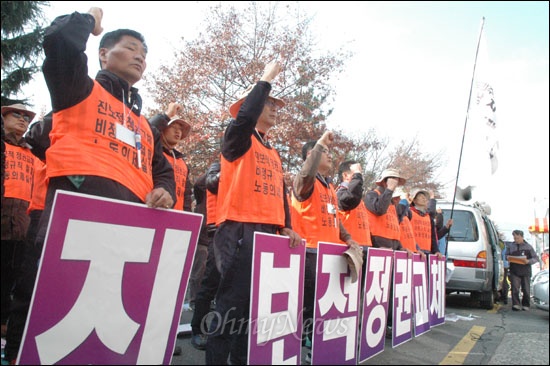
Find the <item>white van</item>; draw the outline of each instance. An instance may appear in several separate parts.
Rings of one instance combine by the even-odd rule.
[[[447,266],[452,272],[446,283],[446,290],[447,294],[455,292],[469,292],[473,299],[478,300],[481,308],[492,309],[496,300],[503,276],[503,266],[497,231],[493,223],[489,218],[490,212],[490,207],[477,203],[471,204],[455,201],[453,208],[452,202],[438,202],[437,206],[442,209],[445,223],[450,217],[452,212],[453,225],[447,237],[447,253],[443,253],[447,258]]]

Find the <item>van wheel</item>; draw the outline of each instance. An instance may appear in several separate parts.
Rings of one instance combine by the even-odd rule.
[[[490,290],[489,291],[485,291],[480,294],[480,307],[484,309],[493,309],[495,302],[495,300],[494,291]]]

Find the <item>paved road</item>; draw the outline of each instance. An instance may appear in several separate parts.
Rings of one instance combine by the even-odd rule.
[[[513,365],[518,364],[549,365],[549,313],[533,307],[530,311],[515,312],[511,310],[511,305],[498,305],[490,311],[480,309],[472,303],[468,295],[448,295],[447,299],[446,314],[448,318],[458,316],[463,318],[454,322],[449,320],[426,333],[392,349],[390,340],[386,341],[385,350],[380,354],[362,363],[364,365],[378,365],[382,364],[395,365],[403,364],[422,365],[428,364],[455,365],[463,364],[470,365]],[[173,357],[171,365],[204,365],[204,352],[197,350],[190,345],[190,335],[178,337],[177,344],[183,348],[182,355]],[[191,311],[182,312],[182,323],[188,323],[193,315]]]

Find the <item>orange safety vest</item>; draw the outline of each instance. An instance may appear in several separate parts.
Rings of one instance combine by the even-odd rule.
[[[338,212],[340,219],[347,230],[355,241],[362,246],[372,246],[367,209],[362,199],[357,207],[349,211],[345,211],[339,210]]]
[[[188,168],[184,160],[180,158],[176,158],[174,155],[164,152],[165,157],[170,163],[173,167],[176,185],[176,202],[173,209],[178,210],[183,210],[184,204],[184,196],[188,172]]]
[[[370,230],[372,236],[377,236],[382,237],[387,239],[398,240],[400,239],[400,235],[399,224],[397,215],[395,207],[393,204],[390,204],[386,213],[379,216],[367,210]],[[380,191],[376,190],[374,191],[380,196]]]
[[[313,191],[310,197],[303,201],[298,201],[293,193],[290,201],[293,209],[292,214],[292,222],[293,230],[306,240],[306,247],[311,248],[318,248],[318,241],[337,243],[341,244],[340,237],[339,220],[337,216],[337,199],[335,191],[332,185],[326,186],[318,179],[315,180]]]
[[[37,158],[31,153],[30,149],[5,143],[5,163],[4,192],[4,197],[11,198],[16,198],[30,203],[32,195],[32,188],[34,173],[34,162]]]
[[[400,224],[400,241],[403,247],[413,252],[417,252],[416,243],[414,235],[412,226],[408,216],[405,215],[402,220]]]
[[[207,201],[206,210],[206,224],[209,225],[214,225],[216,222],[216,211],[217,199],[217,195],[210,192],[210,191],[206,190],[206,197]]]
[[[429,251],[431,250],[431,218],[429,214],[422,216],[412,210],[412,216],[411,223],[413,228],[413,232],[417,243],[422,250]]]
[[[227,220],[252,223],[269,224],[284,227],[285,220],[283,178],[283,172],[280,158],[276,150],[266,147],[253,136],[250,149],[244,155],[232,162],[227,161],[222,155],[216,214],[216,224],[218,225]]]
[[[31,214],[29,213],[36,210],[44,210],[47,190],[46,164],[39,159],[35,157],[35,163],[34,176],[31,201],[27,210],[27,214]]]
[[[154,151],[154,138],[148,121],[142,116],[138,116],[101,86],[98,82],[94,80],[94,86],[90,95],[83,101],[73,106],[53,114],[52,129],[50,133],[51,145],[46,152],[47,170],[48,178],[60,176],[83,175],[94,175],[114,180],[126,187],[135,194],[144,202],[147,194],[153,189],[152,168],[152,163]],[[137,150],[135,146],[135,133],[138,129],[141,136],[141,168],[138,167],[137,156]]]

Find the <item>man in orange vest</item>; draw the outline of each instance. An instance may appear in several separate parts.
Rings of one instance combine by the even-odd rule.
[[[233,364],[246,364],[248,356],[248,337],[252,257],[255,231],[286,236],[290,237],[290,247],[297,247],[301,242],[301,237],[292,230],[289,208],[285,192],[284,177],[281,160],[278,152],[270,146],[266,135],[271,128],[275,126],[278,108],[285,106],[283,101],[270,95],[272,81],[281,71],[281,63],[273,62],[266,65],[260,81],[246,89],[237,101],[230,106],[230,113],[233,118],[225,131],[223,143],[221,147],[221,166],[216,213],[218,227],[213,242],[216,264],[221,276],[219,287],[216,296],[216,315],[211,324],[206,349],[206,364],[227,365],[229,353]]]
[[[6,337],[7,329],[7,323],[11,306],[12,288],[16,280],[16,276],[22,265],[26,234],[30,221],[27,211],[32,196],[32,184],[34,177],[34,158],[29,145],[23,140],[23,135],[27,130],[30,122],[35,117],[35,113],[22,104],[14,104],[1,107],[1,113],[4,123],[6,156],[5,167],[5,191],[2,197],[1,242],[1,259],[2,263],[1,270],[2,277],[1,284],[1,325],[2,337]]]
[[[350,234],[354,239],[363,249],[362,284],[364,283],[364,278],[366,267],[366,258],[367,248],[372,245],[371,235],[369,226],[367,210],[363,200],[363,178],[360,164],[353,160],[348,160],[341,163],[338,169],[338,174],[341,182],[336,190],[338,205],[338,214],[341,221]]]
[[[176,187],[176,200],[173,209],[177,210],[192,211],[192,185],[189,178],[189,169],[182,153],[177,148],[179,143],[189,136],[191,129],[191,124],[177,115],[182,109],[180,104],[173,102],[169,104],[165,113],[158,114],[150,119],[150,124],[160,132],[164,155],[173,167],[174,171]]]
[[[201,236],[206,237],[203,239],[199,238],[199,243],[204,239],[208,248],[208,252],[204,272],[196,294],[191,323],[191,342],[192,346],[199,350],[205,350],[207,341],[208,326],[206,323],[206,319],[217,291],[220,279],[220,275],[215,262],[215,255],[212,244],[216,228],[216,205],[218,189],[220,169],[220,162],[215,162],[211,164],[206,173],[199,177],[195,183],[195,195],[197,202],[197,212],[203,213],[205,217],[203,221],[204,225],[201,229]]]
[[[192,202],[193,198],[192,187],[189,177],[189,169],[187,164],[184,159],[183,155],[177,148],[178,144],[190,134],[191,130],[191,125],[183,119],[177,116],[183,108],[180,104],[173,102],[169,104],[165,113],[158,114],[150,119],[150,124],[160,132],[164,155],[173,167],[175,180],[175,188],[176,200],[173,209],[177,210],[192,211]],[[186,301],[190,303],[194,301],[197,282],[200,281],[206,260],[207,253],[207,249],[199,243],[196,248],[195,255],[190,277]],[[177,355],[181,354],[181,347],[176,346],[173,354]]]
[[[93,80],[88,75],[86,44],[90,34],[97,36],[103,32],[102,24],[103,10],[93,6],[87,13],[75,13],[57,17],[45,31],[43,43],[45,58],[42,70],[50,93],[53,115],[52,129],[49,134],[51,144],[46,152],[47,176],[49,180],[44,210],[42,214],[35,243],[40,252],[43,245],[56,191],[63,190],[146,204],[150,207],[172,208],[175,200],[175,185],[173,168],[163,155],[160,134],[153,131],[147,119],[141,114],[142,100],[134,84],[141,80],[146,64],[147,47],[143,35],[127,28],[106,33],[101,39],[99,47],[99,60],[101,69]],[[6,359],[11,361],[16,359],[30,302],[30,296],[13,299],[18,305],[17,313],[20,321],[11,337],[12,324],[10,320],[5,351]],[[27,275],[31,278],[36,276],[38,269],[36,265]],[[30,262],[38,263],[39,258],[30,258]]]
[[[332,157],[329,149],[334,139],[334,133],[326,130],[319,140],[307,142],[302,149],[302,156],[304,163],[299,173],[295,176],[292,189],[292,220],[294,229],[306,240],[306,259],[304,281],[304,306],[303,315],[304,333],[303,337],[305,342],[312,339],[313,325],[315,285],[316,281],[317,255],[318,242],[345,243],[354,250],[358,259],[358,268],[352,268],[352,276],[356,275],[362,264],[362,249],[345,228],[338,216],[338,201],[336,193],[329,177],[332,166]]]

